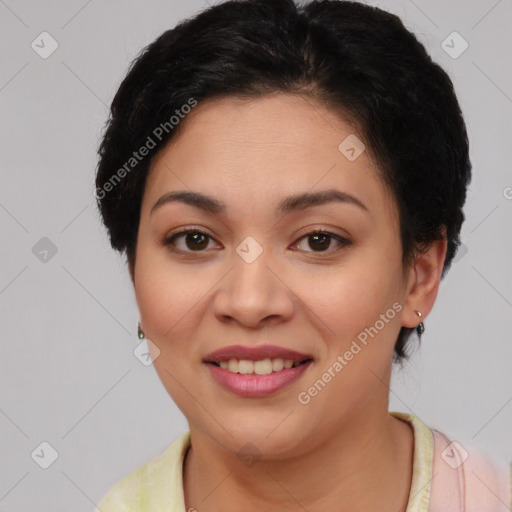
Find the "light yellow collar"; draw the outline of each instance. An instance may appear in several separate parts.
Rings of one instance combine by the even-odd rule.
[[[414,438],[413,471],[411,487],[406,512],[427,512],[430,499],[434,451],[434,438],[431,430],[422,422],[416,416],[404,413],[390,412],[390,414],[410,424],[413,430]]]

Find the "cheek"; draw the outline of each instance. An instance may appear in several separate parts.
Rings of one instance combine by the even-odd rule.
[[[324,270],[313,276],[298,276],[298,295],[304,298],[304,302],[323,320],[325,327],[330,329],[329,338],[334,338],[343,344],[355,337],[366,328],[373,325],[391,308],[391,313],[386,316],[386,326],[400,322],[392,305],[403,300],[400,292],[401,276],[401,260],[394,250],[386,251],[379,258],[374,251],[361,251],[345,264],[336,269]]]
[[[135,294],[141,317],[141,321],[150,334],[157,343],[172,338],[175,332],[183,328],[189,317],[194,315],[194,307],[198,305],[207,287],[198,277],[192,265],[179,264],[172,262],[165,250],[152,247],[148,241],[141,241],[138,247],[135,269]]]
[[[356,407],[363,406],[371,397],[380,396],[385,397],[388,391],[384,383],[391,364],[395,341],[400,329],[400,312],[402,308],[400,292],[401,267],[399,258],[396,263],[366,259],[361,256],[360,261],[324,278],[324,287],[304,289],[309,304],[320,319],[326,344],[326,352],[316,371],[302,391],[311,398],[309,411],[312,418],[322,414],[336,422],[340,416],[347,415]],[[318,381],[328,382],[325,388]],[[337,403],[336,411],[330,406]]]
[[[181,410],[186,410],[189,417],[200,413],[190,408],[190,392],[198,399],[201,395],[201,390],[190,377],[191,373],[190,366],[195,360],[199,361],[201,357],[195,344],[190,342],[199,323],[198,315],[203,315],[201,299],[210,285],[198,279],[191,266],[172,264],[165,256],[165,251],[153,251],[140,248],[135,270],[135,293],[141,320],[146,336],[154,345],[152,356],[154,367],[167,391]]]

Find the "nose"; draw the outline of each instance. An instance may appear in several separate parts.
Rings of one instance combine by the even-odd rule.
[[[233,259],[233,265],[231,269],[220,283],[214,302],[214,313],[221,322],[235,322],[245,327],[256,328],[285,321],[292,317],[296,302],[297,302],[290,283],[286,283],[286,275],[279,271],[279,266],[273,261],[271,252],[265,249],[253,260],[237,253]]]

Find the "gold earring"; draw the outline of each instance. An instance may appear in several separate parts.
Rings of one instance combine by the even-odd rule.
[[[416,329],[418,336],[420,336],[425,332],[425,328],[423,322],[420,322],[416,328]],[[416,310],[415,311],[416,313],[419,318],[420,318],[423,316],[421,312]]]
[[[145,338],[145,335],[141,327],[141,325],[139,321],[138,324],[138,338],[142,340],[143,339]]]

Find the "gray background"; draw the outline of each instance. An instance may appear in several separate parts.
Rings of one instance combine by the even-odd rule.
[[[139,342],[135,334],[138,316],[130,279],[122,258],[111,250],[97,213],[93,196],[97,146],[111,100],[132,59],[147,44],[178,21],[207,6],[203,1],[46,1],[0,0],[0,103],[1,107],[0,270],[1,351],[0,366],[0,511],[24,511],[90,510],[117,480],[165,449],[188,425],[163,388],[152,366],[144,366],[132,353]],[[392,0],[371,3],[398,14],[451,76],[468,126],[474,175],[466,208],[467,218],[462,234],[466,252],[461,253],[441,286],[436,306],[427,320],[422,345],[404,370],[395,372],[391,387],[391,409],[415,413],[431,427],[439,428],[460,442],[469,442],[496,457],[512,460],[512,347],[511,341],[512,297],[512,241],[511,232],[512,198],[511,152],[512,74],[510,65],[512,6],[510,0],[450,1]],[[45,60],[30,46],[43,30],[49,32],[60,46]],[[441,44],[455,30],[470,44],[463,54],[453,59]],[[50,462],[51,450],[38,445],[46,440],[59,456],[46,470],[38,465]],[[49,242],[42,237],[50,239],[58,252],[43,253]],[[457,51],[460,42],[447,40]]]

